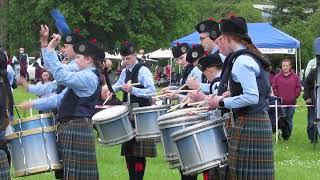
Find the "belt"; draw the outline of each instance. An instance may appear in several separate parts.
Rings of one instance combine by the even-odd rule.
[[[91,118],[83,117],[67,117],[69,118],[64,118],[58,119],[58,123],[60,124],[64,124],[70,122],[78,121],[92,123],[92,122]]]

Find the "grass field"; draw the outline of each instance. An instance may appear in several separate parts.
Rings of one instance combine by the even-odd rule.
[[[318,144],[315,150],[307,138],[306,130],[307,120],[306,122],[307,110],[304,108],[300,108],[296,110],[294,118],[294,129],[291,138],[287,141],[282,140],[274,144],[276,176],[276,180],[313,180],[320,179],[320,144]],[[100,178],[102,180],[127,180],[128,178],[124,158],[120,156],[120,146],[110,147],[103,147],[97,143],[97,154]],[[163,150],[161,144],[158,144],[158,154],[157,158],[148,159],[147,164],[147,168],[145,174],[145,180],[176,180],[181,179],[177,170],[170,170],[167,163],[164,161],[163,154]],[[25,93],[22,89],[18,89],[14,90],[14,94],[16,105],[35,96]],[[16,179],[35,180],[41,180],[54,179],[54,174],[49,173]],[[300,98],[298,104],[303,104],[302,98],[301,100]],[[202,180],[202,175],[199,175],[199,180]],[[20,113],[24,115],[28,115],[29,113]]]

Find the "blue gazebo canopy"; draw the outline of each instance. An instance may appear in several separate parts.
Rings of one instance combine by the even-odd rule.
[[[300,46],[300,42],[296,39],[285,33],[277,29],[268,23],[248,23],[248,29],[249,35],[257,48],[299,48]],[[186,36],[171,42],[171,45],[175,45],[177,42],[182,43],[188,43],[189,45],[196,44],[200,44],[199,34],[198,32],[194,32]]]

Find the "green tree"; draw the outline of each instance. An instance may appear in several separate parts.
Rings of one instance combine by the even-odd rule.
[[[88,37],[95,37],[106,50],[110,51],[118,47],[121,41],[127,39],[134,41],[138,47],[144,48],[150,50],[161,47],[168,46],[176,33],[176,29],[181,32],[181,27],[177,27],[178,22],[183,18],[188,22],[190,17],[188,13],[189,6],[183,5],[184,9],[180,8],[181,4],[184,4],[184,0],[148,0],[150,1],[138,0],[123,1],[115,0],[102,0],[82,1],[80,4],[79,1],[73,0],[66,2],[47,0],[33,0],[29,1],[15,0],[10,0],[8,10],[9,20],[8,33],[9,31],[10,47],[11,51],[20,47],[25,47],[30,50],[39,49],[38,44],[38,28],[41,23],[48,23],[50,28],[54,30],[54,23],[49,14],[50,10],[57,7],[64,15],[71,29],[80,28],[82,33]]]

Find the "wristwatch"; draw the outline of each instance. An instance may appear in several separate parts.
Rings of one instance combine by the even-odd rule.
[[[219,107],[225,108],[224,107],[224,102],[222,98],[219,102]]]

